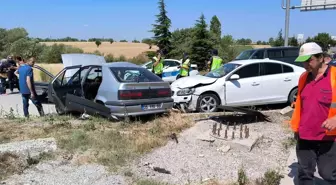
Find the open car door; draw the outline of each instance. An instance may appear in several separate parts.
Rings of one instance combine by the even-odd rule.
[[[66,100],[67,94],[71,94],[77,96],[82,96],[81,79],[81,65],[75,65],[77,66],[72,66],[66,67],[56,75],[49,85],[48,95],[50,99],[54,102],[56,110],[58,114],[62,114],[70,111],[66,106]],[[75,75],[69,76],[65,76],[70,72],[74,74]]]
[[[83,77],[81,81],[82,87],[85,87],[82,96],[78,96],[73,94],[68,93],[66,96],[66,103],[65,105],[67,108],[69,110],[82,113],[86,113],[90,115],[100,115],[109,118],[111,118],[111,112],[109,108],[102,104],[94,102],[94,97],[90,99],[88,99],[88,93],[94,91],[95,91],[95,88],[91,89],[90,86],[92,87],[91,83],[94,83],[94,79],[98,77],[102,77],[101,68],[101,66],[84,66],[81,74]]]
[[[56,77],[43,68],[37,65],[34,65],[33,68],[35,69],[34,73],[34,77],[36,80],[35,75],[37,75],[39,76],[38,80],[34,82],[34,84],[37,95],[39,98],[43,103],[47,103],[52,102],[52,99],[49,99],[48,92],[50,82]]]

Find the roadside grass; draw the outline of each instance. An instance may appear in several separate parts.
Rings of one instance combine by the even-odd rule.
[[[5,143],[24,140],[50,137],[54,137],[60,150],[77,157],[85,157],[87,160],[79,160],[78,163],[95,162],[107,166],[110,170],[115,171],[129,161],[160,146],[164,146],[170,139],[170,135],[174,133],[178,134],[187,128],[191,127],[194,123],[191,116],[187,116],[179,113],[170,112],[168,115],[164,115],[157,117],[150,117],[146,119],[139,120],[132,120],[128,123],[122,122],[111,122],[103,118],[96,117],[92,117],[87,120],[79,120],[71,116],[48,116],[41,118],[36,118],[24,119],[12,117],[11,119],[4,118],[0,124],[0,143]]]

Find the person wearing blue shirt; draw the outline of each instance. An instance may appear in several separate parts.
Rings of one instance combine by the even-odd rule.
[[[34,85],[33,69],[32,66],[33,66],[35,62],[35,58],[31,57],[33,58],[28,59],[28,61],[19,67],[17,72],[19,75],[19,83],[20,93],[22,94],[23,106],[24,115],[25,117],[29,117],[29,110],[28,112],[29,104],[29,98],[32,102],[36,107],[40,115],[40,116],[44,116],[44,112],[43,107],[40,101],[38,100]]]
[[[325,63],[331,66],[336,66],[336,61],[334,60],[333,60],[332,56],[328,53],[324,52],[326,53],[323,53],[324,61]]]

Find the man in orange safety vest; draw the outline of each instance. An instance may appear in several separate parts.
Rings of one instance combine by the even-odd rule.
[[[291,127],[297,139],[296,152],[298,160],[298,177],[299,185],[314,185],[314,173],[317,165],[320,176],[331,184],[336,185],[336,105],[336,67],[328,65],[324,62],[324,57],[322,49],[319,45],[313,42],[302,44],[299,52],[299,56],[296,60],[296,62],[303,62],[306,71],[300,77],[298,85],[298,92],[294,110],[291,122]]]

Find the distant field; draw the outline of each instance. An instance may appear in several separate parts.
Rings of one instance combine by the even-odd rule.
[[[260,48],[269,48],[273,46],[270,45],[249,45],[251,46],[255,49]]]
[[[149,45],[142,43],[133,43],[115,42],[111,44],[108,42],[102,42],[102,43],[98,48],[95,43],[96,42],[40,42],[47,45],[60,44],[68,45],[80,48],[84,50],[84,52],[93,52],[97,50],[102,53],[106,55],[108,54],[112,54],[113,56],[118,57],[123,54],[126,58],[133,58],[146,51],[156,51],[158,48],[155,46],[152,47],[152,49],[149,49]]]

